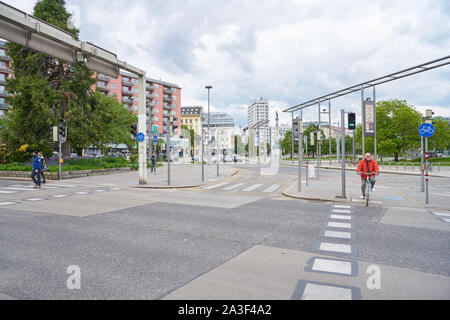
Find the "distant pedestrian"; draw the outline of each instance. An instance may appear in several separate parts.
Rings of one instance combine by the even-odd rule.
[[[151,172],[155,172],[156,174],[156,166],[157,156],[156,151],[154,151],[151,158]]]
[[[39,151],[38,155],[42,160],[42,168],[41,172],[42,178],[42,183],[45,184],[46,184],[46,182],[44,172],[48,170],[48,168],[45,157],[42,152],[43,151]]]
[[[37,152],[35,150],[33,153],[32,168],[32,172],[31,177],[35,185],[33,188],[41,188],[41,181],[40,179],[42,167],[42,159],[39,157]],[[37,180],[36,178],[37,175]]]

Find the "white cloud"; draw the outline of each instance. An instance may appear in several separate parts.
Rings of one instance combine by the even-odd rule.
[[[254,98],[261,96],[270,102],[271,110],[270,115],[274,120],[275,108],[279,110],[280,123],[290,122],[290,115],[280,112],[289,106],[368,80],[438,58],[450,55],[450,7],[447,0],[397,1],[384,0],[344,1],[308,1],[292,0],[288,1],[264,0],[243,1],[233,0],[211,1],[191,0],[182,2],[173,0],[98,1],[72,0],[66,3],[81,7],[81,38],[118,54],[119,58],[147,70],[148,76],[179,84],[182,88],[182,105],[207,105],[206,85],[211,83],[211,109],[228,111],[235,119],[237,124],[245,124],[247,107]],[[439,113],[448,114],[450,107],[450,66],[441,68],[389,83],[377,87],[377,99],[402,99],[413,105],[422,106],[432,105]],[[340,108],[360,113],[360,93],[355,93],[332,101],[333,120],[338,120]],[[31,13],[30,1],[12,0],[7,2]],[[317,120],[317,106],[304,111],[304,119]]]

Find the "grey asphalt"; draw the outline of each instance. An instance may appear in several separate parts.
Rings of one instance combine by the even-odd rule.
[[[331,203],[287,199],[282,197],[250,197],[236,192],[230,197],[226,193],[206,192],[199,190],[175,190],[163,193],[153,190],[127,190],[110,193],[110,198],[125,197],[135,193],[142,199],[147,194],[153,198],[150,203],[83,217],[35,212],[31,209],[17,210],[12,207],[0,207],[0,299],[11,297],[19,299],[161,299],[234,259],[255,246],[290,249],[315,256],[314,245],[323,240],[320,236],[330,215]],[[355,239],[351,241],[357,250],[352,258],[358,261],[424,272],[415,281],[426,281],[426,274],[450,277],[450,232],[445,230],[445,223],[436,219],[435,223],[444,225],[442,230],[431,225],[405,226],[401,220],[386,219],[391,215],[389,206],[375,206],[367,208],[357,204],[352,204]],[[67,267],[75,264],[81,269],[81,290],[70,290],[66,287]],[[389,296],[409,298],[399,287],[397,292],[389,292]],[[242,204],[230,208],[228,201],[242,197]],[[330,257],[349,258],[344,254],[326,253]],[[290,175],[290,169],[281,169],[280,175]],[[107,201],[109,193],[101,193],[102,201]],[[423,219],[435,219],[431,214],[425,213]],[[252,168],[243,179],[250,179]],[[347,243],[342,240],[334,239],[334,243]],[[274,281],[282,275],[272,274]],[[202,200],[202,206],[196,200],[200,195]],[[449,300],[450,294],[439,297]],[[95,202],[95,195],[88,200]]]

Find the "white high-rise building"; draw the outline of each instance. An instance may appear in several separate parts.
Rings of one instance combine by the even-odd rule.
[[[248,108],[248,127],[251,128],[255,126],[258,122],[265,120],[269,120],[269,103],[262,98],[259,98],[252,103]],[[266,124],[259,127],[260,139],[261,143],[268,140],[268,129],[269,123]],[[257,132],[257,128],[255,127],[255,132]],[[259,136],[258,139],[259,142]]]

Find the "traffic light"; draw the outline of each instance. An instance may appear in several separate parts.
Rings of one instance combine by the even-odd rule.
[[[356,128],[356,114],[354,113],[348,113],[348,129],[351,130],[355,130]]]
[[[65,142],[66,138],[66,119],[62,119],[59,125],[59,134],[61,142]]]
[[[136,137],[137,135],[137,124],[133,124],[132,126],[131,124],[131,133],[133,137]]]

